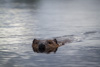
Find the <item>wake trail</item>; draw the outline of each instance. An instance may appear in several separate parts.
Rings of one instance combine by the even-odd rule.
[[[65,36],[53,37],[57,39],[60,44],[67,43],[79,42],[83,42],[85,40],[89,40],[93,39],[97,37],[100,35],[100,32],[96,31],[88,31],[86,32],[74,35],[63,35]],[[97,35],[98,35],[98,36],[97,36]],[[99,37],[99,38],[100,38],[100,37]]]

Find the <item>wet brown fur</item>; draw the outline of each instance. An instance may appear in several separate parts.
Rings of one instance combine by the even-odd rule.
[[[55,53],[56,52],[58,47],[59,47],[59,44],[58,44],[56,39],[52,40],[40,40],[34,39],[32,45],[33,51],[39,53],[41,53],[39,50],[39,46],[41,43],[45,45],[45,51],[43,53],[47,53],[54,52]]]

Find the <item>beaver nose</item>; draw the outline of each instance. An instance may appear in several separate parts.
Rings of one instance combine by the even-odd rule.
[[[45,45],[44,44],[40,44],[39,46],[39,50],[41,53],[45,51]]]

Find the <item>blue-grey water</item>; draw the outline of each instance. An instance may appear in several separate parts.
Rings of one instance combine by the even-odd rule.
[[[100,67],[100,0],[0,0],[0,67]],[[72,43],[66,44],[63,46],[59,47],[56,53],[44,54],[46,53],[37,53],[33,52],[31,45],[34,38],[40,38],[47,39],[55,37],[61,37],[61,39],[65,37],[64,36],[74,40]]]

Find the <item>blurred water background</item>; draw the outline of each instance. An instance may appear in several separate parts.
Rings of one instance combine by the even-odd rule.
[[[77,67],[100,67],[100,0],[0,0],[0,67],[52,67]],[[32,50],[32,49],[31,45],[34,38],[43,38],[41,39],[65,36],[71,36],[69,35],[73,36],[72,39],[73,37],[76,41],[65,45],[61,47],[60,46],[58,50],[55,54],[53,53],[48,54],[38,53],[34,53]]]

